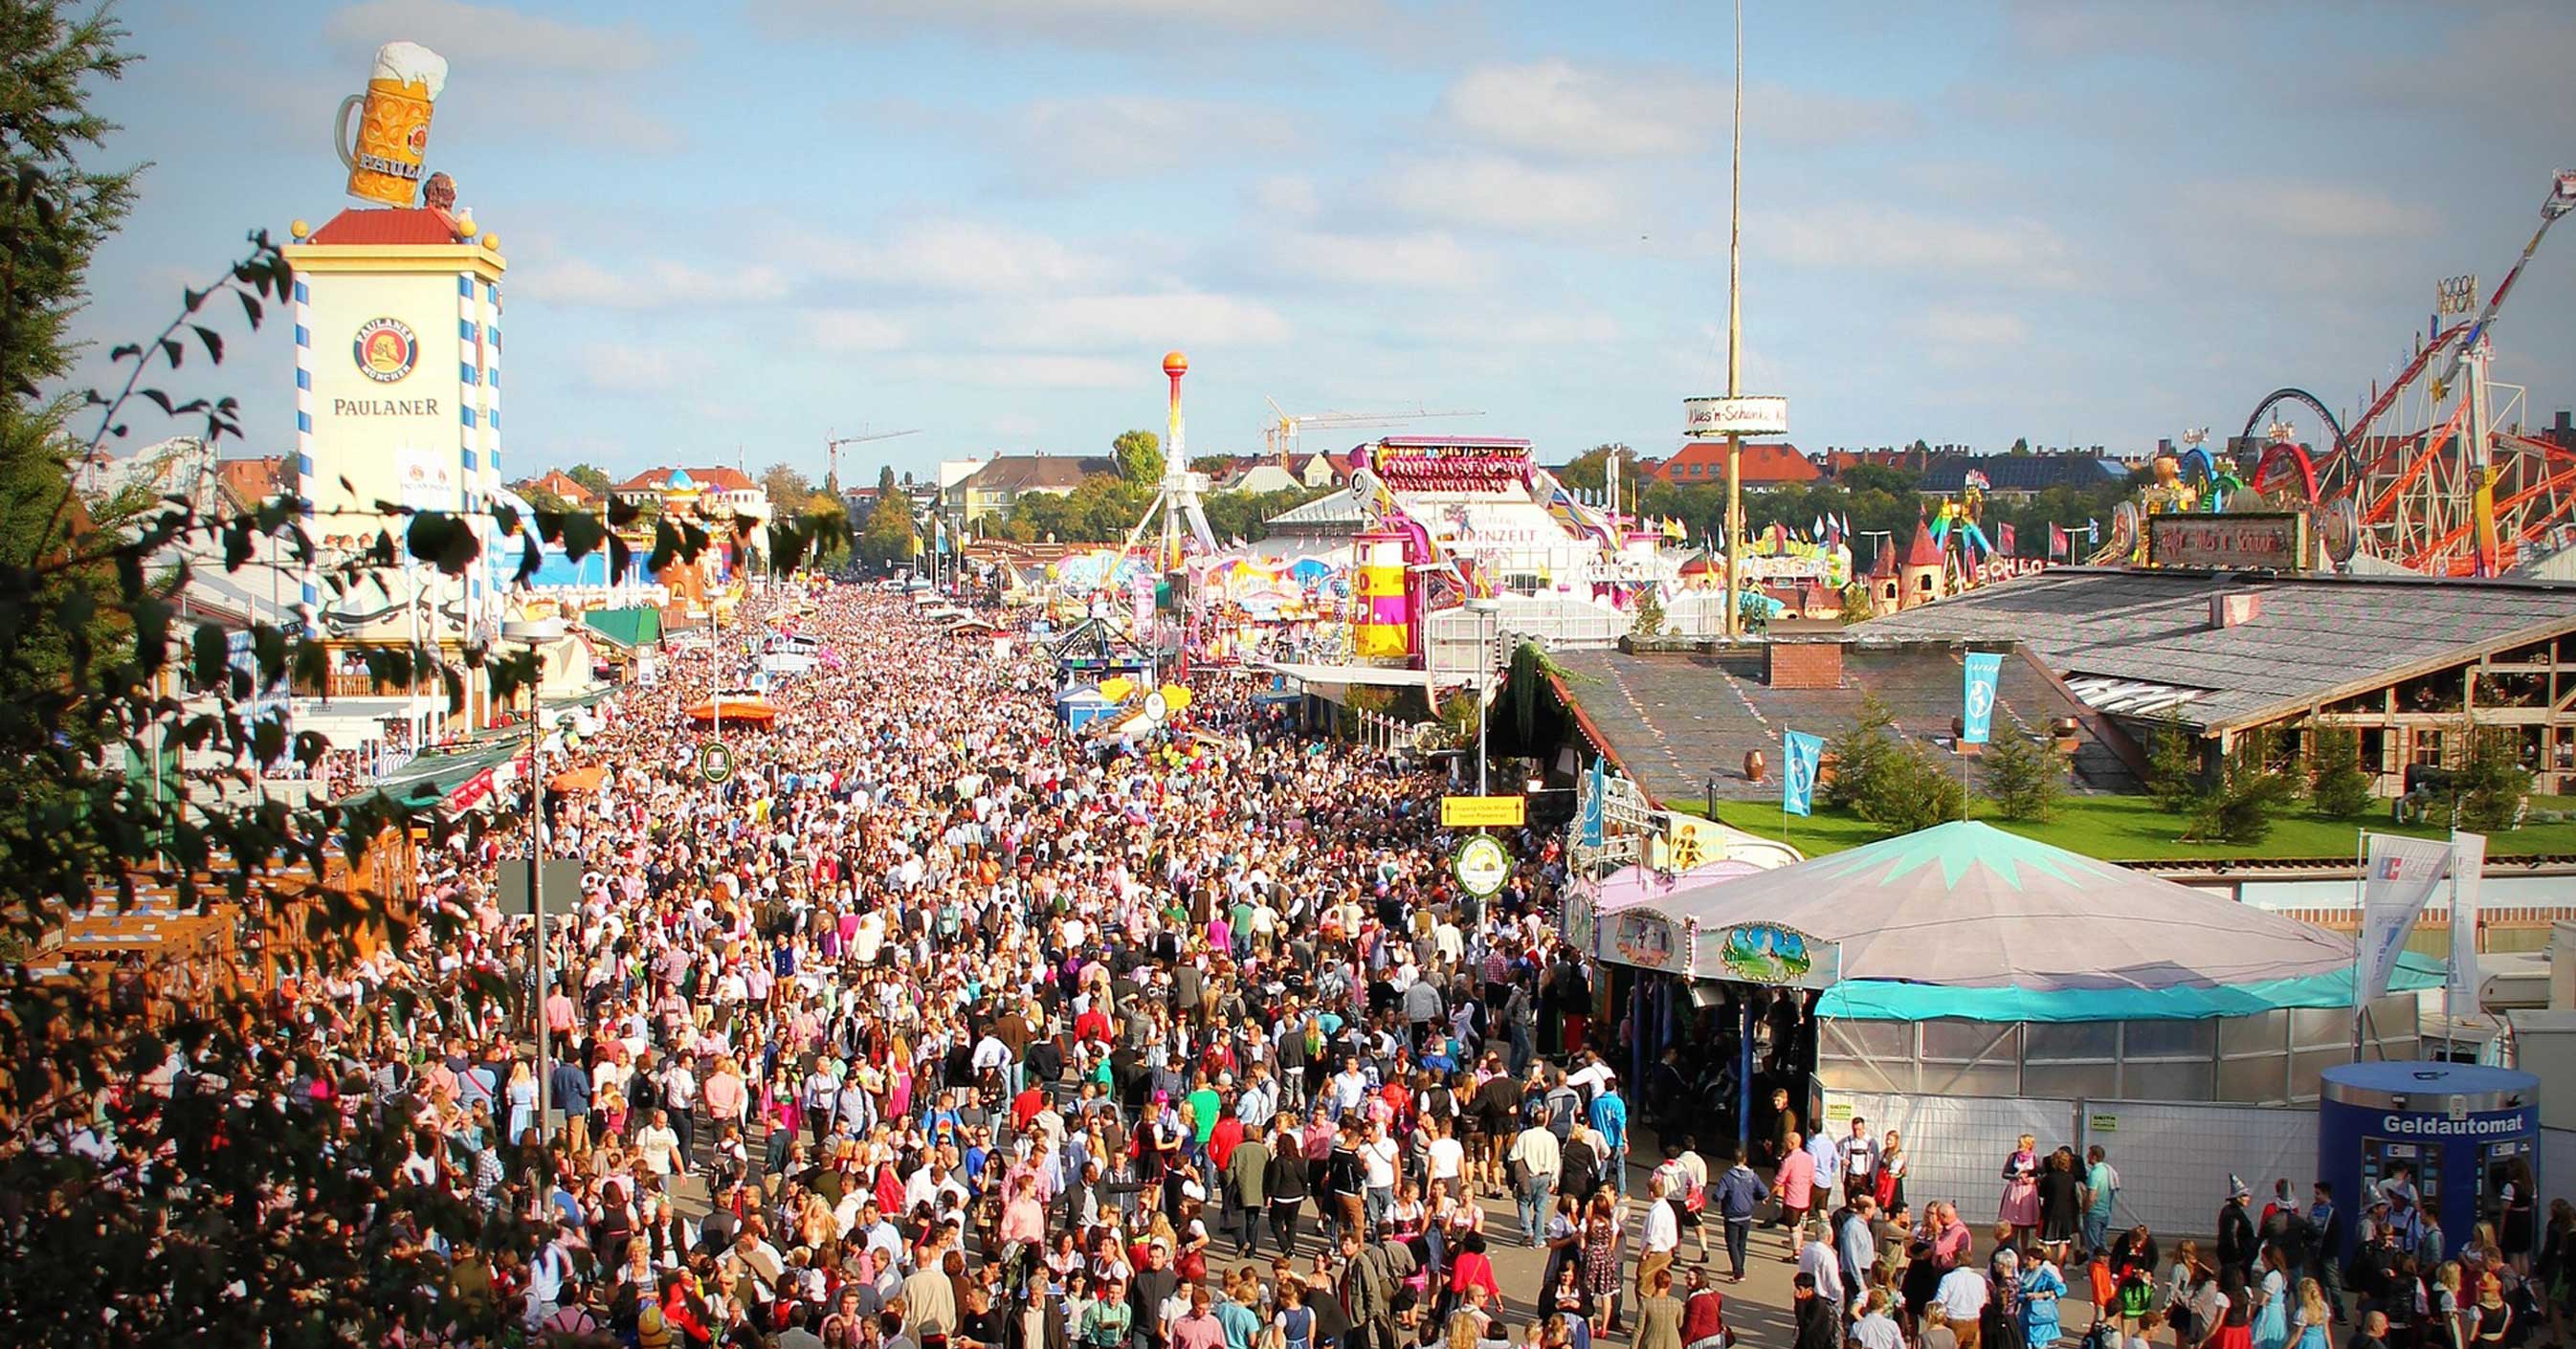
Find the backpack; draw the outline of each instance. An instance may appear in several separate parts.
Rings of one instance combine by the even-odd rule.
[[[641,1349],[667,1349],[674,1341],[659,1302],[646,1299],[639,1308],[637,1319],[637,1343]]]

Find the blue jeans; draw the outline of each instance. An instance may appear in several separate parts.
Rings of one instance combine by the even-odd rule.
[[[2110,1213],[2089,1211],[2082,1216],[2080,1225],[2082,1249],[2088,1254],[2098,1256],[2104,1253],[2107,1247],[2107,1230],[2110,1219]]]
[[[1519,1218],[1530,1247],[1541,1246],[1554,1182],[1545,1176],[1531,1177],[1520,1187],[1516,1195]]]

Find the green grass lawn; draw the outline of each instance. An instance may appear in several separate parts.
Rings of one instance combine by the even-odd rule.
[[[2361,828],[2439,838],[2443,828],[2393,825],[2384,814],[2349,820],[2326,820],[2295,807],[2276,816],[2269,836],[2257,846],[2176,841],[2179,825],[2143,796],[2068,796],[2055,819],[2041,824],[1996,820],[1981,808],[1975,817],[2036,840],[2108,860],[2125,861],[2268,858],[2338,858],[2354,856]],[[1813,817],[1788,817],[1788,841],[1810,857],[1840,851],[1888,836],[1878,825],[1820,807]],[[2489,837],[2490,855],[2576,854],[2576,823],[2544,823]],[[1725,823],[1770,838],[1782,837],[1783,816],[1776,802],[1719,801],[1717,817]],[[1670,809],[1705,816],[1705,800],[1667,801]],[[2533,797],[2533,809],[2568,809],[2567,798]]]

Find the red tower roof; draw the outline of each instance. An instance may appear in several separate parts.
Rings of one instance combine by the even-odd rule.
[[[1918,516],[1918,527],[1903,563],[1909,567],[1941,567],[1944,561],[1942,549],[1934,540],[1927,523]]]
[[[397,245],[454,244],[460,242],[460,233],[454,216],[432,208],[399,208],[369,209],[353,208],[344,210],[305,239],[305,243],[327,245]]]

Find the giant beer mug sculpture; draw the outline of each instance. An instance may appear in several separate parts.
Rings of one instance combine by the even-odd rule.
[[[378,50],[365,94],[348,96],[341,105],[335,129],[335,147],[348,171],[346,192],[362,200],[400,207],[412,206],[423,176],[422,165],[435,104],[447,74],[447,63],[433,52],[410,42],[391,42]],[[354,140],[351,131],[352,110],[358,112]]]

